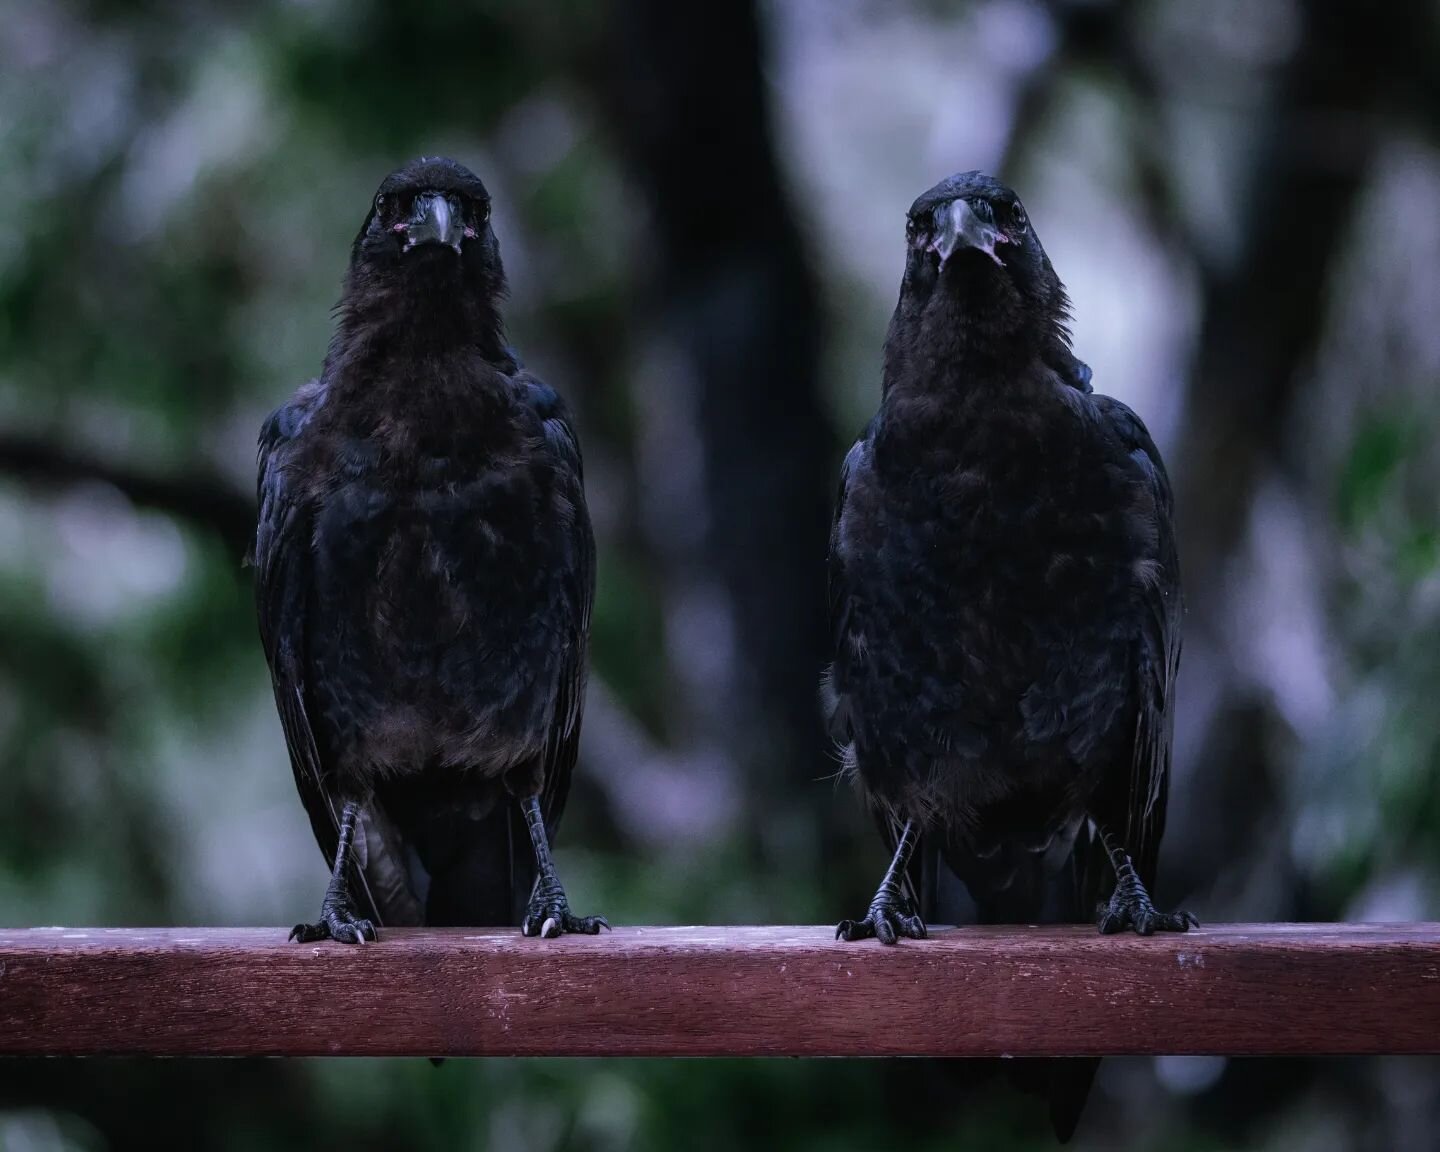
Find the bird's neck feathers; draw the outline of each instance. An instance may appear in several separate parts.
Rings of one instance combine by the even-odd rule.
[[[1039,299],[1005,284],[1001,290],[974,279],[954,284],[913,285],[908,278],[887,334],[884,356],[884,390],[887,395],[894,389],[918,394],[965,396],[981,390],[1006,388],[1028,377],[1032,367],[1047,360],[1052,350],[1070,347],[1068,299],[1058,280]]]
[[[343,367],[386,362],[473,360],[477,356],[495,366],[508,363],[499,304],[505,291],[503,276],[498,274],[478,283],[457,265],[431,268],[389,269],[381,274],[360,266],[349,271],[326,361],[326,375]]]
[[[495,297],[458,283],[436,284],[417,276],[404,280],[358,276],[351,272],[321,376],[331,400],[332,423],[342,436],[378,441],[392,470],[421,457],[450,460],[454,466],[467,470],[509,437],[513,362],[504,349],[503,333]]]

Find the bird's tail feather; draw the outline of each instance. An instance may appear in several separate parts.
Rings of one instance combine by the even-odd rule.
[[[426,923],[433,926],[519,926],[535,877],[534,858],[526,828],[514,803],[498,803],[484,818],[467,822],[466,833],[455,841],[443,860],[432,859],[426,906]]]
[[[912,881],[921,893],[921,913],[928,924],[1064,922],[1089,919],[1090,913],[1078,907],[1076,896],[1082,886],[1071,885],[1066,875],[1059,886],[1043,892],[1020,884],[1013,901],[1000,900],[977,905],[965,883],[947,863],[938,845],[924,840],[916,854],[918,869],[912,873]],[[997,1065],[1018,1089],[1047,1099],[1051,1124],[1058,1141],[1068,1143],[1080,1119],[1100,1060],[1091,1058],[1020,1058],[1000,1061],[965,1061],[963,1071],[957,1061],[946,1061],[948,1080],[978,1082],[995,1073]]]
[[[373,905],[377,922],[390,926],[480,927],[519,924],[534,883],[535,865],[528,834],[517,808],[493,785],[446,805],[429,804],[425,781],[390,781],[364,810],[365,849],[356,857],[363,883],[359,894]],[[431,1064],[440,1068],[445,1059],[432,1056]]]
[[[363,807],[357,826],[351,856],[360,880],[355,896],[370,907],[364,911],[377,924],[390,927],[417,926],[424,924],[424,909],[414,890],[407,865],[403,839],[383,806],[373,804]]]
[[[514,926],[520,923],[536,875],[533,851],[518,807],[496,781],[481,778],[456,780],[453,774],[420,775],[390,779],[377,789],[371,806],[376,820],[393,831],[386,843],[404,846],[391,853],[390,867],[383,875],[385,892],[401,891],[410,901],[401,903],[407,919],[395,923],[435,926]]]

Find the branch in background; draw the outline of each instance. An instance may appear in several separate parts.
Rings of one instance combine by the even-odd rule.
[[[237,559],[247,553],[254,536],[256,515],[254,499],[213,473],[193,471],[172,475],[155,474],[122,462],[107,460],[52,441],[10,433],[0,433],[0,475],[8,475],[37,487],[52,489],[88,482],[111,485],[139,507],[161,511],[219,536]]]

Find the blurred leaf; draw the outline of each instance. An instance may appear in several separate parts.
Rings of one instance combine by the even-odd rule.
[[[1417,426],[1396,416],[1371,413],[1363,417],[1356,431],[1349,456],[1345,463],[1337,484],[1337,517],[1343,529],[1352,533],[1365,524],[1375,515],[1402,462],[1417,442]]]

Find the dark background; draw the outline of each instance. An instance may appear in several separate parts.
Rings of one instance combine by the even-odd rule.
[[[913,196],[949,172],[981,166],[1014,182],[1075,302],[1077,352],[1149,423],[1175,475],[1188,603],[1172,801],[1159,896],[1214,919],[1440,919],[1440,513],[1435,442],[1440,348],[1440,7],[1257,0],[1073,3],[813,0],[685,5],[666,0],[477,5],[330,0],[127,4],[11,0],[0,18],[0,924],[287,924],[313,913],[326,875],[290,780],[240,561],[252,527],[254,437],[262,416],[319,368],[350,240],[382,175],[420,152],[454,155],[489,183],[512,282],[509,329],[528,362],[578,410],[601,557],[591,700],[559,861],[577,908],[623,922],[831,922],[864,906],[884,854],[821,740],[816,716],[826,533],[840,456],[877,402],[880,346],[902,266],[903,214]],[[1044,1116],[1022,1096],[909,1096],[903,1063],[527,1061],[100,1062],[0,1062],[0,1149],[407,1147],[428,1149],[1045,1148]],[[1108,1060],[1077,1143],[1140,1149],[1424,1149],[1440,1128],[1440,1066],[1431,1061]]]

